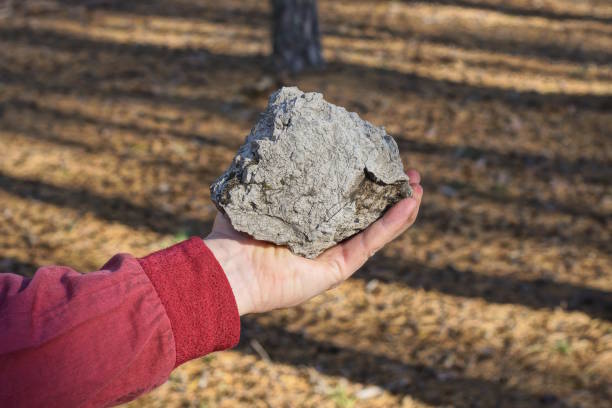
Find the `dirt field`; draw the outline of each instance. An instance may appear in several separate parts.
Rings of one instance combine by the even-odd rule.
[[[386,127],[397,139],[405,165],[421,170],[425,192],[422,214],[415,227],[375,256],[352,280],[298,308],[244,318],[240,347],[193,361],[174,371],[166,385],[128,405],[132,407],[363,407],[492,406],[610,407],[612,397],[612,4],[607,0],[444,0],[431,1],[319,1],[327,69],[283,81],[326,94],[326,98]],[[224,170],[277,84],[268,71],[269,38],[268,3],[251,0],[209,1],[21,0],[12,17],[0,19],[0,270],[30,274],[41,264],[68,264],[84,272],[98,267],[117,251],[140,256],[193,234],[206,235],[216,210],[209,200],[208,184]]]

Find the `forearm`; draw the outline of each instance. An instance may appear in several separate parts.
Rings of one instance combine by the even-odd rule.
[[[106,406],[130,400],[164,382],[173,368],[187,360],[234,345],[239,337],[239,321],[234,300],[223,272],[201,240],[196,238],[139,260],[128,255],[117,255],[99,271],[83,275],[65,267],[42,267],[31,280],[8,274],[0,274],[0,406]]]
[[[2,276],[3,283],[12,282],[8,295],[4,297],[0,311],[0,406],[76,406],[85,403],[93,406],[117,403],[141,390],[145,391],[165,381],[174,364],[175,349],[170,322],[149,280],[136,259],[122,254],[110,260],[102,270],[83,275],[65,267],[52,266],[39,269],[32,279],[22,281],[23,288],[15,287],[16,277]]]
[[[212,252],[224,271],[235,298],[238,310],[240,316],[256,311],[255,300],[251,297],[252,289],[248,286],[257,284],[245,278],[244,274],[248,264],[248,260],[245,260],[245,250],[233,240],[221,237],[217,237],[212,234],[204,240],[206,245]]]

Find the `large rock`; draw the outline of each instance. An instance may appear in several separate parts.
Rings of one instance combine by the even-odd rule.
[[[245,232],[257,239],[287,246],[295,253],[312,259],[326,249],[362,230],[380,217],[391,205],[412,194],[408,178],[404,173],[396,142],[380,127],[376,127],[361,119],[357,114],[326,102],[320,93],[303,93],[297,87],[283,88],[271,95],[268,106],[239,150],[230,168],[211,185],[211,195],[218,208],[227,215],[236,230]]]

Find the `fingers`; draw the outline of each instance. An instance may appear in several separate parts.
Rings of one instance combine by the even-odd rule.
[[[423,187],[419,184],[411,184],[413,191],[413,197],[417,202],[417,206],[414,212],[412,213],[410,218],[399,233],[396,236],[396,237],[400,235],[404,232],[415,222],[418,215],[423,194]]]
[[[421,177],[417,170],[411,169],[409,170],[407,170],[406,173],[409,178],[411,184],[419,184],[421,180]]]
[[[415,222],[424,189],[418,184],[414,182],[411,186],[414,192],[414,196],[400,201],[387,211],[383,217],[355,236],[331,249],[322,255],[321,259],[327,262],[337,270],[339,279],[346,279],[360,267],[364,264],[366,260],[387,243],[399,235]],[[414,172],[414,180],[420,180],[418,173]]]

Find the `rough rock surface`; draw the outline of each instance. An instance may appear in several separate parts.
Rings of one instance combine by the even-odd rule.
[[[227,215],[235,229],[249,234],[255,238],[287,246],[295,253],[312,259],[326,249],[362,230],[380,217],[389,206],[412,194],[408,178],[404,173],[396,142],[380,127],[376,127],[361,119],[357,114],[326,102],[320,93],[304,93],[296,87],[280,89],[271,95],[268,106],[239,150],[230,167],[211,187],[211,196],[217,207]]]

